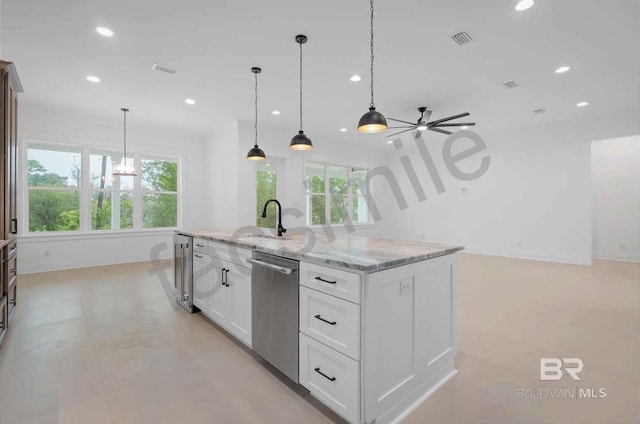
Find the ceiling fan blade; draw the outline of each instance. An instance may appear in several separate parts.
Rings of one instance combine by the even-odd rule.
[[[392,137],[396,135],[400,134],[410,131],[414,130],[412,129],[414,128],[409,128],[411,129],[407,129],[393,134],[386,136],[388,137]]]
[[[403,126],[389,127],[386,129],[392,129],[409,128],[416,128],[416,125],[413,125],[409,126]]]
[[[385,119],[389,120],[404,123],[409,124],[414,126],[417,125],[413,122],[410,122],[393,118],[389,118],[389,117]]]
[[[466,126],[474,126],[477,124],[475,123],[440,123],[442,124],[434,125],[434,127],[447,127]]]
[[[423,117],[423,122],[428,122],[433,112],[432,110],[426,110]]]
[[[445,118],[444,118],[430,122],[427,123],[430,125],[436,125],[440,123],[456,119],[463,117],[469,116],[471,114],[467,113],[463,113],[461,114],[452,116]]]
[[[445,130],[442,130],[436,127],[430,127],[429,130],[441,133],[448,135],[450,135],[453,133]]]

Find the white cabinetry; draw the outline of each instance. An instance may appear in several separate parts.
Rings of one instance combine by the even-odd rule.
[[[449,255],[373,273],[357,273],[301,262],[300,315],[300,382],[317,398],[351,423],[388,423],[400,419],[420,404],[430,391],[442,384],[455,374],[456,336],[456,294],[455,255]]]
[[[193,303],[205,315],[251,348],[251,268],[243,260],[251,255],[250,251],[221,243],[211,242],[197,238],[194,241],[193,265],[194,285]]]

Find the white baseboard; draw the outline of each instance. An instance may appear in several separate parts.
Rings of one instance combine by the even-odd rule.
[[[462,252],[474,254],[493,256],[527,260],[575,265],[589,266],[593,263],[591,259],[584,259],[575,257],[553,256],[541,256],[533,254],[520,254],[513,252],[494,252],[481,249],[466,248]]]
[[[616,255],[600,255],[593,259],[608,261],[624,262],[633,263],[640,263],[640,256],[636,256]]]

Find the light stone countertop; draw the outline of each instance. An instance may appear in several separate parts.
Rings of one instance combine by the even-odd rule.
[[[328,265],[352,269],[367,272],[375,272],[454,253],[465,248],[458,246],[452,246],[428,243],[422,243],[356,236],[339,236],[333,241],[329,241],[323,235],[313,234],[310,230],[305,234],[285,234],[286,238],[282,239],[277,239],[272,236],[263,237],[249,234],[245,236],[241,235],[242,229],[186,229],[176,230],[176,234],[181,234],[234,245],[238,247],[255,250],[296,260],[301,260],[322,265]]]

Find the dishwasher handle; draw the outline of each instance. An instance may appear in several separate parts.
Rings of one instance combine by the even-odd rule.
[[[266,262],[256,259],[251,258],[247,258],[246,261],[249,263],[265,267],[281,273],[288,275],[292,274],[295,270]]]

